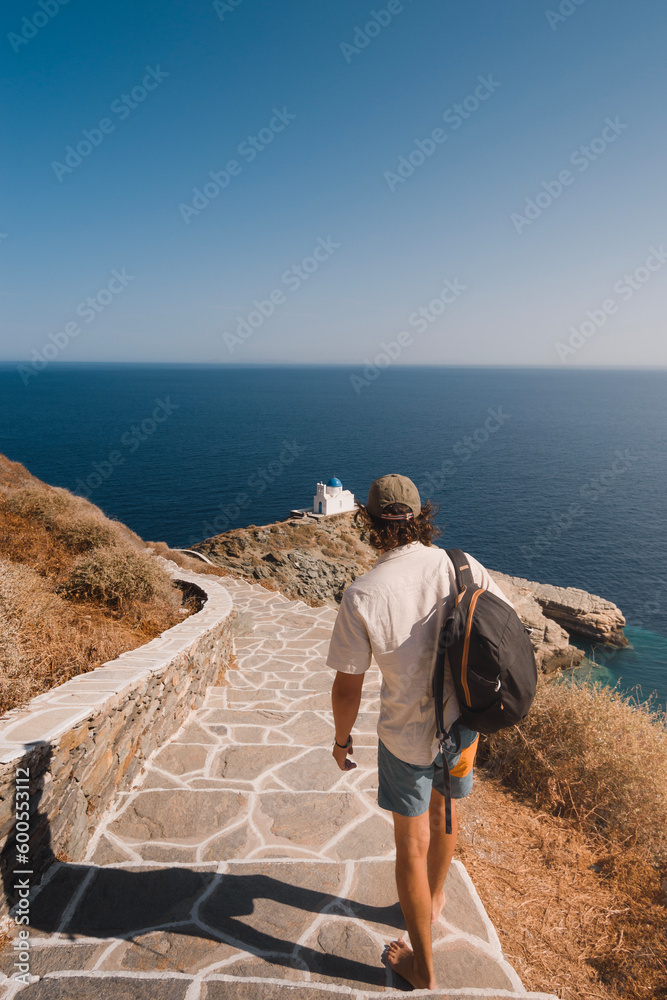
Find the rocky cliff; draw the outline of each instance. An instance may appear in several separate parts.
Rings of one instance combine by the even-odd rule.
[[[291,519],[273,524],[232,530],[198,543],[193,549],[207,556],[213,563],[254,581],[270,581],[287,596],[304,600],[308,603],[338,605],[345,589],[358,576],[372,567],[377,555],[353,523],[353,513],[346,513],[317,520],[308,518]]]
[[[625,619],[619,608],[610,601],[576,588],[564,588],[528,581],[524,579],[506,577],[502,574],[493,574],[499,579],[510,581],[519,593],[533,596],[541,608],[545,616],[556,621],[569,632],[591,641],[619,647],[629,645],[624,633]]]
[[[338,605],[345,589],[356,577],[370,569],[378,555],[348,513],[320,519],[309,518],[291,519],[269,525],[235,529],[200,542],[193,548],[218,565],[238,575],[255,581],[270,582],[288,596],[316,604]],[[570,643],[570,633],[593,641],[616,646],[628,644],[622,632],[625,620],[619,609],[609,601],[573,588],[557,588],[492,571],[492,575],[514,605],[522,620],[529,627],[539,666],[545,672],[576,665],[584,658],[583,652]]]

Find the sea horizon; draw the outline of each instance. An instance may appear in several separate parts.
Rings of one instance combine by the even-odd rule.
[[[182,547],[234,528],[272,523],[311,503],[316,482],[335,475],[362,500],[372,479],[389,471],[404,471],[440,509],[441,544],[468,549],[492,570],[563,587],[577,587],[613,601],[623,612],[647,662],[646,677],[667,705],[667,573],[667,511],[663,486],[667,447],[665,371],[636,369],[584,369],[462,365],[386,367],[375,380],[354,387],[358,365],[224,364],[165,362],[58,362],[24,384],[11,363],[0,363],[0,450],[46,482],[81,494],[147,539]],[[608,681],[628,672],[627,686],[642,680],[637,657],[619,655],[599,677]]]
[[[272,368],[317,369],[340,368],[363,368],[366,362],[304,362],[282,361],[243,362],[221,361],[176,361],[98,360],[64,361],[59,360],[44,366],[52,368],[113,367],[205,367],[239,369]],[[667,366],[647,365],[579,365],[574,366],[553,364],[547,365],[525,364],[504,364],[444,363],[402,364],[393,362],[380,369],[407,370],[413,369],[510,370],[522,371],[528,370],[559,372],[595,372],[618,371],[656,373],[667,372]],[[0,368],[32,364],[30,359],[0,359]]]

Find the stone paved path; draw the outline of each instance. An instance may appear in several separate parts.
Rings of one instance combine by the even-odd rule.
[[[227,687],[211,688],[203,708],[193,713],[173,739],[158,751],[135,788],[121,795],[97,832],[83,864],[56,863],[32,902],[32,972],[41,979],[19,990],[7,980],[0,984],[0,1000],[159,1000],[330,1000],[336,994],[368,999],[380,991],[408,989],[381,962],[384,945],[405,930],[394,889],[392,823],[376,804],[375,735],[379,682],[375,666],[368,674],[355,740],[356,771],[342,774],[331,759],[330,673],[323,664],[335,611],[312,608],[241,581],[225,580],[235,602],[238,670],[229,671]],[[463,866],[455,861],[446,884],[447,904],[434,938],[440,997],[546,1000],[546,994],[527,993],[502,953],[497,936]],[[1,971],[11,976],[11,951],[0,956]]]

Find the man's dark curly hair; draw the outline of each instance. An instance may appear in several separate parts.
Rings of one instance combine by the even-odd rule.
[[[387,520],[372,516],[365,506],[358,502],[354,521],[367,532],[369,544],[380,551],[389,551],[403,545],[418,541],[427,546],[431,545],[434,538],[441,534],[440,530],[433,521],[433,517],[438,514],[438,508],[434,508],[429,500],[422,507],[419,516],[405,520]],[[395,503],[385,508],[386,512],[395,515],[409,512],[410,508],[403,504]]]

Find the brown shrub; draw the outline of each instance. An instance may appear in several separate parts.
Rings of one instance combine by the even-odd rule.
[[[105,524],[96,518],[84,515],[59,523],[56,528],[57,534],[65,547],[73,552],[80,553],[104,546],[111,546],[117,542],[117,536],[111,525]]]
[[[313,545],[315,541],[314,534],[310,525],[303,525],[297,524],[290,527],[290,540],[291,544],[298,544],[304,547],[308,547]]]
[[[79,598],[86,598],[101,602],[111,607],[119,607],[129,603],[142,602],[155,597],[166,599],[172,588],[171,579],[165,570],[150,557],[128,548],[97,548],[76,560],[66,586],[67,592]]]
[[[321,550],[324,555],[330,558],[334,559],[342,555],[344,551],[344,547],[334,539],[324,544],[321,545]]]
[[[534,704],[527,718],[520,724],[485,739],[480,755],[503,781],[542,808],[572,819],[578,828],[603,840],[612,848],[631,848],[638,857],[654,862],[667,861],[667,728],[664,714],[652,711],[646,704],[632,704],[617,691],[598,685],[557,680],[540,684]]]

